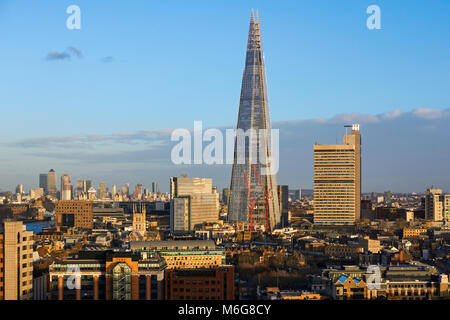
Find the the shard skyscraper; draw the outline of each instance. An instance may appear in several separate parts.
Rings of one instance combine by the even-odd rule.
[[[266,79],[264,56],[262,47],[259,14],[255,20],[252,9],[249,31],[245,65],[243,74],[237,126],[237,132],[242,129],[246,133],[244,139],[237,133],[235,143],[228,212],[228,221],[233,222],[247,222],[252,230],[262,225],[266,230],[272,230],[280,225],[280,212],[277,191],[276,172],[273,160],[277,160],[272,152],[272,135]]]

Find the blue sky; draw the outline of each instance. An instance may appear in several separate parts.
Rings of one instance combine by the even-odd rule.
[[[167,128],[192,127],[194,120],[203,120],[205,126],[228,126],[236,123],[250,12],[250,8],[258,8],[260,12],[272,118],[273,122],[303,119],[330,118],[337,114],[354,113],[377,115],[394,110],[405,112],[420,108],[450,109],[450,21],[448,17],[450,2],[446,0],[422,0],[274,1],[124,1],[0,0],[0,106],[2,121],[0,132],[3,153],[0,157],[0,189],[10,188],[20,180],[31,186],[39,171],[46,172],[52,164],[46,159],[28,157],[19,151],[6,149],[5,144],[25,139],[114,133]],[[375,3],[381,7],[381,30],[367,30],[366,25],[366,7]],[[81,9],[81,30],[67,30],[66,25],[66,7],[76,3]],[[49,52],[72,53],[71,59],[47,60]],[[81,58],[67,50],[70,46],[81,52]],[[137,170],[129,180],[137,180],[140,174]],[[60,172],[70,170],[60,164]],[[86,168],[78,167],[79,174]]]

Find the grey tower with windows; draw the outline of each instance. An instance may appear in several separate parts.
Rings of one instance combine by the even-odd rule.
[[[275,166],[271,160],[272,156],[271,124],[267,91],[264,56],[262,46],[259,16],[255,20],[252,9],[246,56],[245,67],[243,74],[237,128],[245,131],[245,141],[236,135],[229,201],[228,218],[229,222],[244,222],[250,224],[250,228],[254,229],[258,226],[264,226],[266,231],[278,227],[280,223],[280,211],[277,190],[276,171],[272,170]]]

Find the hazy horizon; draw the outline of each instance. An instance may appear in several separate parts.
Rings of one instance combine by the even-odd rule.
[[[410,112],[403,112],[396,110],[376,115],[354,113],[350,114],[339,114],[329,118],[294,120],[273,123],[273,127],[280,130],[280,168],[278,174],[278,184],[288,184],[290,189],[312,189],[313,143],[330,144],[341,143],[345,124],[357,123],[361,124],[362,146],[362,192],[382,192],[388,190],[401,193],[423,193],[427,187],[433,185],[446,191],[450,190],[450,168],[448,164],[450,160],[450,151],[447,147],[450,142],[450,128],[447,124],[450,119],[450,110],[428,109],[416,109]],[[61,174],[67,173],[71,174],[72,186],[79,179],[93,180],[96,189],[99,182],[107,182],[109,189],[114,184],[120,186],[128,182],[132,189],[138,182],[150,188],[153,181],[157,181],[161,191],[168,191],[169,177],[184,174],[194,177],[208,177],[213,179],[213,184],[221,189],[229,186],[230,181],[231,165],[175,165],[171,163],[170,154],[172,148],[177,142],[170,141],[171,128],[105,134],[81,135],[62,137],[38,137],[13,141],[3,146],[11,157],[8,162],[23,166],[20,174],[5,172],[5,167],[0,167],[3,172],[0,190],[12,192],[17,184],[22,183],[26,190],[33,187],[38,187],[39,174],[54,168],[59,179]],[[220,126],[221,130],[235,126]],[[16,160],[12,157],[16,152]],[[203,142],[204,147],[209,143]],[[206,122],[204,130],[208,127]]]

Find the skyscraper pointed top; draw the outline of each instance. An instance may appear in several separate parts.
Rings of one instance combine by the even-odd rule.
[[[259,17],[259,11],[260,10],[256,9],[256,21],[255,19],[254,10],[252,7],[251,12],[251,18],[250,22],[253,24],[254,23],[258,24],[260,20]]]

